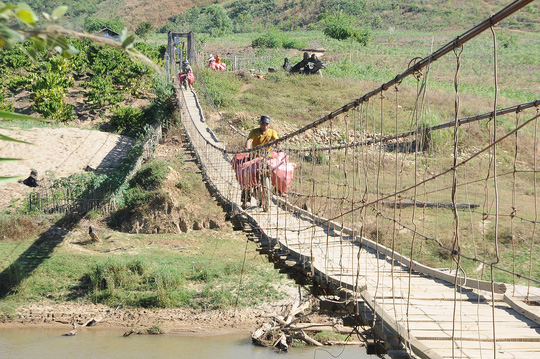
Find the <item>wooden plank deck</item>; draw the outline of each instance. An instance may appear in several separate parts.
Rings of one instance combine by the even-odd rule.
[[[206,125],[203,114],[195,94],[189,90],[183,93],[176,89],[183,107],[183,123],[197,153],[207,180],[223,199],[229,202],[232,211],[243,214],[256,223],[273,246],[269,251],[279,252],[293,264],[304,266],[305,271],[325,279],[325,283],[332,283],[335,287],[346,288],[356,293],[361,312],[369,309],[375,328],[383,326],[384,330],[374,332],[387,336],[381,339],[401,343],[401,348],[391,347],[398,355],[402,355],[404,348],[412,357],[431,358],[540,358],[540,324],[517,311],[503,299],[504,285],[496,285],[494,298],[488,289],[492,285],[472,278],[460,278],[457,285],[453,284],[455,275],[422,266],[367,239],[354,237],[351,231],[313,216],[308,212],[295,207],[278,197],[274,197],[269,212],[265,213],[254,204],[244,211],[239,208],[241,191],[227,156],[212,146],[223,147],[219,140]],[[540,316],[539,312],[529,317],[535,318]]]

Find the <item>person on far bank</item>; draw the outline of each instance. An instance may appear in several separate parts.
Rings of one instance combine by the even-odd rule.
[[[259,127],[251,130],[249,133],[248,138],[246,142],[246,148],[248,149],[267,144],[268,143],[279,138],[276,131],[270,128],[270,124],[271,120],[270,116],[266,115],[262,115],[259,120]],[[251,202],[251,190],[247,189],[242,189],[242,208],[245,209],[247,208],[247,203]],[[270,146],[267,151],[270,152]],[[254,153],[251,157],[255,157]]]

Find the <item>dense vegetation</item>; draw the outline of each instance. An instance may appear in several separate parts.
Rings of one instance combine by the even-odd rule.
[[[80,52],[68,59],[51,50],[44,50],[37,52],[33,62],[26,54],[33,48],[31,43],[27,42],[11,50],[5,49],[0,50],[0,93],[3,99],[3,108],[8,109],[13,106],[12,97],[24,91],[29,91],[32,102],[32,109],[44,117],[57,121],[66,122],[78,117],[74,104],[67,103],[69,90],[75,88],[84,88],[84,102],[88,108],[82,108],[78,111],[112,108],[119,112],[120,104],[131,98],[148,97],[151,93],[153,69],[146,64],[131,59],[119,49],[98,45],[88,40],[71,40],[72,45]],[[143,127],[145,123],[142,119],[126,124],[121,118],[112,123],[119,129]],[[143,43],[139,48],[159,63],[160,52]]]
[[[95,0],[87,1],[74,0],[58,1],[28,0],[27,2],[36,10],[49,12],[56,6],[63,4],[69,6],[68,22],[81,30],[87,18],[103,18],[119,20],[123,19],[131,31],[135,31],[141,22],[151,22],[155,28],[164,31],[172,29],[183,31],[188,30],[201,31],[214,34],[231,31],[238,33],[255,31],[260,32],[276,28],[283,31],[298,30],[311,30],[322,27],[319,21],[322,14],[331,14],[342,13],[354,16],[359,26],[377,29],[421,30],[426,31],[472,26],[509,3],[509,1],[499,0],[487,2],[483,1],[454,1],[450,2],[441,0],[427,2],[419,0],[399,0],[387,1],[365,0],[316,0],[312,1],[274,0],[228,0],[217,2],[209,0],[198,1],[164,2],[164,6],[154,7],[149,11],[138,13],[138,19],[133,19],[132,15],[118,10],[127,8],[128,1]],[[527,6],[519,16],[505,22],[502,26],[529,31],[537,31],[540,24],[538,5],[533,3]],[[175,12],[179,7],[188,10]],[[151,2],[147,1],[146,7],[152,6]]]

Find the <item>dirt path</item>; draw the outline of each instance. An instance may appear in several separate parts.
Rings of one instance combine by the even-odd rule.
[[[33,128],[28,130],[12,129],[0,129],[0,134],[32,143],[28,144],[4,141],[0,141],[0,157],[7,158],[23,158],[19,161],[0,162],[0,176],[20,176],[21,180],[27,177],[33,169],[38,170],[38,181],[48,181],[52,177],[65,177],[75,173],[83,173],[87,167],[99,170],[105,170],[110,167],[114,167],[132,146],[132,140],[128,137],[99,131],[74,128]],[[13,182],[0,186],[0,210],[4,209],[14,202],[20,202],[21,197],[33,190],[19,182]]]

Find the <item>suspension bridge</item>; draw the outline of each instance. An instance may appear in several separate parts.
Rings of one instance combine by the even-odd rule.
[[[345,308],[348,322],[371,330],[374,342],[372,352],[396,358],[540,358],[540,267],[538,259],[539,205],[537,186],[540,149],[538,121],[540,100],[502,108],[495,92],[492,111],[469,118],[460,118],[459,76],[463,44],[531,2],[516,1],[428,56],[414,61],[408,69],[377,89],[271,144],[288,155],[282,160],[295,166],[294,177],[287,195],[274,191],[267,211],[253,203],[241,209],[241,188],[231,161],[237,152],[231,148],[245,140],[241,132],[224,118],[202,103],[195,91],[181,89],[176,78],[175,87],[183,125],[211,192],[223,202],[231,215],[242,222],[251,239],[259,243],[259,252],[266,255],[282,273],[286,273],[300,284],[311,284],[316,292]],[[432,126],[421,126],[428,96],[427,83],[431,64],[444,56],[454,56],[456,60],[454,105],[455,119]],[[417,80],[415,98],[399,97],[402,80],[410,76]],[[399,110],[406,101],[410,101],[411,115],[404,120]],[[439,268],[427,254],[438,256],[449,268]],[[475,137],[475,145],[466,150],[461,142]],[[169,57],[175,57],[169,42]],[[478,126],[483,119],[485,127]]]

